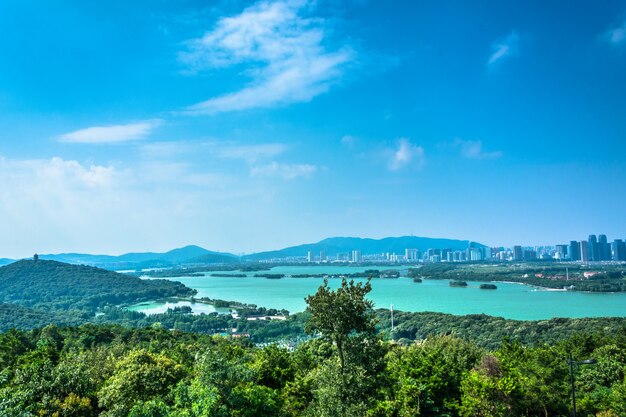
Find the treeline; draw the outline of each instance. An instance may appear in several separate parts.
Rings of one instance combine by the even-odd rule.
[[[386,342],[370,334],[357,333],[347,338],[344,369],[340,367],[336,347],[324,338],[307,341],[292,351],[272,345],[260,349],[244,338],[236,339],[166,330],[157,326],[137,330],[108,325],[84,325],[80,327],[61,328],[52,326],[28,332],[10,331],[0,335],[0,416],[19,416],[198,417],[202,416],[273,417],[309,416],[364,417],[435,416],[465,417],[570,416],[568,353],[579,359],[595,358],[598,364],[576,368],[576,391],[579,416],[616,417],[626,415],[626,336],[577,335],[557,343],[531,346],[505,341],[496,348],[486,350],[471,342],[451,336],[434,336],[420,343],[407,346]]]
[[[237,272],[235,271],[244,272],[253,272],[270,270],[270,267],[262,265],[234,265],[207,265],[191,267],[177,268],[173,268],[143,272],[138,272],[134,275],[147,275],[154,278],[162,278],[185,277],[191,276],[196,277],[205,276],[205,272],[224,272],[228,271]],[[213,276],[220,276],[218,275],[210,275]]]
[[[468,264],[440,263],[438,264],[428,264],[418,268],[411,268],[407,271],[409,277],[433,279],[445,279],[467,281],[502,281],[517,282],[547,288],[561,289],[565,287],[577,291],[604,292],[619,292],[626,291],[626,265],[599,265],[592,268],[580,265],[530,264]],[[594,274],[587,277],[583,274],[590,272]]]
[[[481,347],[491,349],[496,349],[505,338],[530,346],[538,346],[542,344],[556,344],[563,340],[571,338],[578,334],[603,335],[614,337],[626,333],[626,318],[555,318],[547,320],[531,321],[512,320],[481,314],[476,314],[460,316],[442,313],[426,312],[414,313],[398,311],[394,311],[394,330],[391,336],[402,343],[407,344],[413,341],[420,341],[441,334],[447,334],[467,340]],[[380,331],[389,333],[391,328],[390,314],[389,310],[377,310],[378,327]]]

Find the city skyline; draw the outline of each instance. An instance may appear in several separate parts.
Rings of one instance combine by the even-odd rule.
[[[246,2],[242,1],[126,2],[115,0],[106,3],[74,1],[42,5],[32,1],[0,3],[0,182],[0,255],[14,259],[37,250],[44,253],[78,252],[119,254],[134,251],[158,251],[193,243],[216,250],[253,253],[334,236],[382,237],[408,235],[471,239],[490,246],[531,246],[537,242],[568,244],[574,235],[586,241],[590,229],[626,239],[625,192],[626,108],[626,1],[587,5],[564,2],[452,2],[350,2],[291,0]]]

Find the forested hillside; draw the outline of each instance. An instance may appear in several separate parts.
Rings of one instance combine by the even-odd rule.
[[[74,308],[78,309],[87,308],[92,309],[109,304],[115,304],[142,299],[180,295],[192,295],[193,291],[179,283],[165,280],[146,280],[93,267],[78,265],[72,265],[54,261],[38,260],[22,260],[0,268],[0,301],[32,307],[53,307],[59,309]]]

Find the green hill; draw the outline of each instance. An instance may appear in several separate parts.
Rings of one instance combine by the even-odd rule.
[[[93,267],[67,264],[55,261],[39,260],[22,260],[0,268],[0,302],[16,304],[31,308],[43,308],[49,310],[68,310],[95,311],[98,307],[171,296],[188,296],[194,294],[195,290],[189,289],[181,283],[163,280],[146,280]]]

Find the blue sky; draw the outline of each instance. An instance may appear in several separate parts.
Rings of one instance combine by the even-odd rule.
[[[167,249],[192,243],[216,250],[248,253],[339,236],[377,237],[407,235],[469,239],[491,245],[552,244],[585,237],[590,233],[606,233],[610,239],[626,237],[626,1],[599,2],[339,1],[332,0],[228,1],[50,1],[4,0],[0,6],[0,258],[66,251],[113,253]]]

